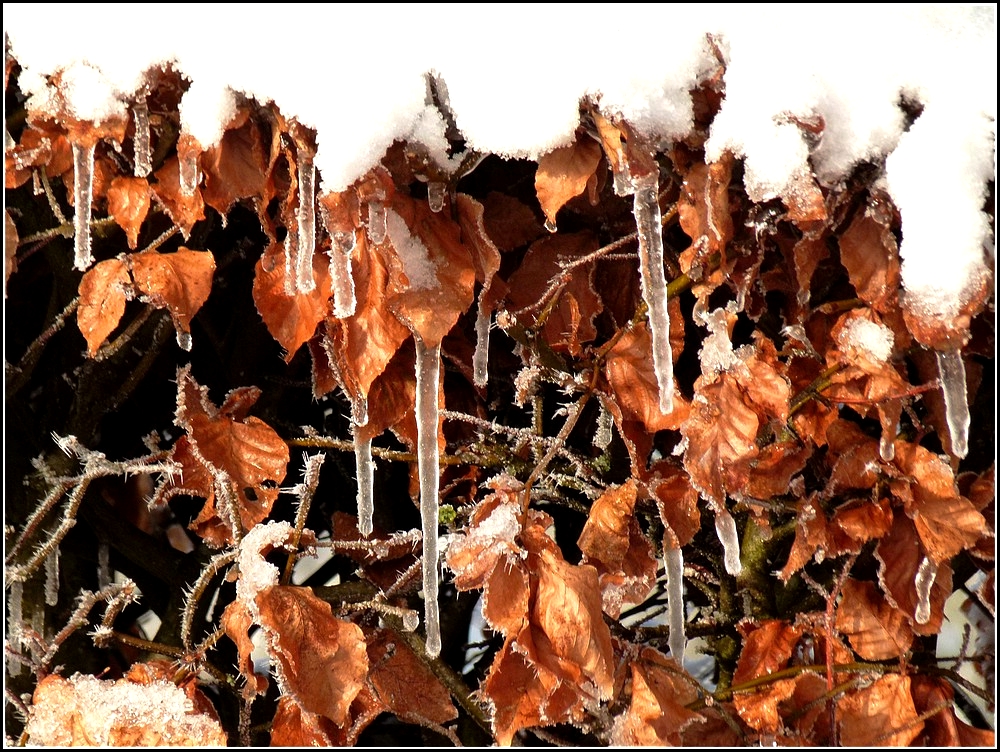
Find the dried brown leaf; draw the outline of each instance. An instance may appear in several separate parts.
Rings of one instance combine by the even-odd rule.
[[[136,249],[138,242],[138,234],[149,210],[151,193],[149,185],[145,178],[120,176],[113,179],[107,193],[108,211],[120,227],[125,230],[130,249]]]
[[[77,320],[78,326],[88,345],[88,355],[93,357],[107,338],[115,329],[124,313],[126,301],[131,297],[133,289],[126,262],[120,258],[114,258],[97,263],[83,275],[79,287],[80,302],[77,311]]]
[[[849,639],[852,647],[863,659],[875,661],[899,657],[909,650],[914,636],[906,617],[886,601],[873,583],[848,579],[841,588],[842,597],[836,613],[836,628]]]
[[[133,276],[137,290],[154,306],[168,309],[178,331],[189,335],[191,320],[207,299],[211,291],[214,272],[216,267],[212,252],[191,250],[182,246],[175,253],[165,254],[151,251],[135,254],[130,257]]]
[[[906,746],[920,735],[925,723],[920,719],[913,702],[910,677],[895,675],[887,675],[880,678],[871,686],[845,695],[837,700],[841,742],[846,746],[859,747],[884,746]]]
[[[601,147],[589,137],[579,138],[573,145],[558,148],[542,156],[539,160],[535,180],[535,187],[538,200],[549,223],[554,227],[558,212],[568,201],[583,193],[600,163],[601,155]]]

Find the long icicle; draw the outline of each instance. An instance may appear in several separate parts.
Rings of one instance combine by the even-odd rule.
[[[940,379],[944,397],[946,416],[951,442],[951,449],[954,456],[964,458],[968,451],[968,438],[971,419],[969,412],[965,368],[960,350],[952,351],[940,351],[936,353]]]
[[[299,195],[298,218],[298,243],[295,267],[297,292],[306,293],[313,291],[316,286],[313,270],[313,256],[315,248],[315,166],[311,155],[304,150],[300,150],[298,158],[298,191]]]
[[[350,232],[335,232],[332,236],[332,244],[329,254],[331,261],[331,275],[333,283],[334,301],[333,315],[339,318],[347,318],[353,315],[356,309],[356,293],[353,278],[351,255],[354,249],[356,240],[354,233]]]
[[[441,344],[428,348],[418,335],[414,335],[416,350],[416,414],[418,434],[417,447],[423,541],[423,589],[425,604],[426,653],[433,658],[441,653],[441,641],[438,607],[438,505],[439,458],[438,437],[439,413],[438,396]]]
[[[74,143],[72,147],[74,163],[74,201],[75,205],[74,226],[75,234],[74,239],[75,253],[74,268],[81,271],[87,270],[93,263],[90,226],[95,145],[86,146]]]
[[[658,175],[654,172],[632,178],[634,193],[634,212],[638,234],[642,294],[648,309],[648,317],[652,339],[654,371],[659,389],[659,409],[664,415],[673,411],[673,370],[666,282],[663,267],[663,250],[661,216],[658,200]]]
[[[488,369],[489,335],[491,323],[491,314],[487,305],[481,296],[479,301],[475,326],[476,334],[476,343],[473,358],[474,385],[479,388],[486,387],[488,380]]]
[[[915,611],[915,621],[919,624],[925,624],[929,622],[931,614],[930,596],[936,577],[938,569],[937,564],[927,557],[923,557],[916,573],[914,583],[918,601]]]
[[[357,501],[359,530],[363,536],[368,537],[373,531],[374,497],[374,462],[372,454],[372,438],[366,432],[362,433],[355,424],[353,429],[358,488]]]
[[[134,152],[134,176],[139,177],[146,177],[152,170],[151,156],[149,110],[146,99],[144,95],[133,104],[133,112],[134,134],[133,138]]]
[[[668,644],[671,654],[679,664],[683,665],[683,659],[686,646],[685,625],[685,612],[683,574],[683,551],[679,548],[669,548],[664,546],[664,557],[667,580],[668,599],[667,603],[669,632],[668,639]]]

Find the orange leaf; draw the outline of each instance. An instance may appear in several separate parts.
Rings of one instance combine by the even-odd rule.
[[[686,473],[672,461],[658,463],[656,473],[649,485],[654,490],[655,498],[660,515],[665,527],[665,547],[675,549],[688,545],[700,529],[700,512],[697,505],[699,496]]]
[[[315,253],[313,257],[313,268],[316,285],[315,289],[308,293],[297,292],[292,295],[287,295],[288,281],[285,276],[289,270],[284,258],[285,250],[282,244],[272,243],[257,262],[253,287],[253,296],[256,307],[270,333],[286,351],[285,362],[289,362],[301,346],[313,336],[317,326],[329,313],[329,299],[332,294],[332,283],[329,271],[329,260],[324,253]]]
[[[269,167],[259,126],[241,110],[229,125],[220,142],[206,150],[201,156],[201,165],[204,175],[204,186],[202,190],[205,203],[225,217],[236,201],[243,199],[264,198],[267,186]]]
[[[875,661],[899,657],[909,650],[914,635],[905,616],[886,601],[873,583],[848,579],[842,587],[842,598],[836,612],[836,629],[848,637],[853,648],[863,659]]]
[[[680,734],[691,723],[704,721],[704,717],[684,706],[698,701],[698,694],[689,680],[683,677],[682,669],[673,660],[650,648],[643,648],[638,660],[631,662],[632,693],[629,707],[625,714],[618,717],[612,729],[610,743],[617,746],[680,746],[682,742]]]
[[[774,735],[783,728],[778,706],[793,696],[798,677],[774,681],[754,690],[734,692],[733,703],[742,720],[757,731]]]
[[[938,634],[943,622],[945,601],[951,593],[952,583],[952,570],[947,562],[939,564],[929,596],[930,619],[924,624],[916,622],[915,616],[919,601],[915,583],[924,555],[920,540],[912,522],[904,516],[896,515],[891,531],[881,539],[875,551],[875,555],[879,562],[878,581],[888,600],[910,618],[912,630],[920,635]]]
[[[378,699],[391,712],[405,719],[419,719],[439,724],[443,724],[458,717],[458,713],[447,690],[428,667],[403,641],[396,639],[390,630],[380,629],[368,641],[368,662],[373,667],[369,679]]]
[[[512,640],[508,640],[494,660],[489,672],[479,691],[492,709],[491,721],[496,742],[502,746],[508,746],[519,729],[556,722],[560,719],[552,719],[545,710],[550,691],[540,680],[540,671],[531,665],[523,655],[512,647]]]
[[[77,674],[67,680],[53,673],[41,681],[35,689],[30,717],[26,728],[28,744],[43,746],[227,746],[227,737],[216,718],[196,710],[192,701],[180,687],[165,679],[141,682],[100,680],[92,676]]]
[[[194,225],[205,218],[204,209],[205,207],[200,188],[196,188],[191,195],[186,194],[180,189],[179,164],[176,156],[171,158],[155,173],[156,183],[151,186],[152,193],[162,205],[173,222],[180,227],[186,239],[189,235]]]
[[[678,392],[674,394],[674,411],[665,415],[659,410],[659,390],[652,364],[652,340],[647,324],[643,321],[625,332],[609,352],[605,368],[608,381],[621,407],[631,416],[641,421],[650,434],[660,430],[676,430],[689,415],[689,405]],[[683,322],[678,299],[669,301],[672,351],[676,361],[683,349]]]
[[[885,675],[870,686],[837,699],[837,707],[840,720],[840,739],[843,745],[854,747],[889,746],[906,746],[920,735],[925,723],[919,718],[911,694],[911,678],[899,675]]]
[[[258,593],[255,600],[260,612],[260,624],[268,633],[272,656],[280,665],[285,690],[307,711],[327,717],[340,727],[346,722],[351,704],[360,691],[369,668],[364,636],[358,626],[334,617],[330,604],[316,597],[310,587],[273,586]]]
[[[871,305],[876,311],[885,312],[898,305],[898,294],[900,286],[900,265],[896,240],[891,230],[891,217],[885,200],[873,199],[865,210],[859,213],[839,239],[841,262],[847,270],[851,281],[859,297]]]
[[[388,237],[391,243],[389,296],[386,303],[399,320],[429,347],[437,346],[472,303],[476,273],[469,248],[463,244],[461,228],[444,212],[431,212],[427,201],[415,200],[396,193],[386,217]]]
[[[252,654],[256,648],[248,633],[253,624],[253,618],[244,602],[235,600],[226,607],[222,615],[220,622],[228,637],[236,644],[238,653],[238,668],[246,683],[244,693],[252,695],[266,693],[268,686],[267,677],[255,672]]]
[[[145,178],[120,176],[113,179],[107,192],[108,210],[120,227],[125,230],[130,248],[135,249],[137,245],[139,232],[148,212],[150,204],[150,186]]]
[[[801,636],[801,630],[781,620],[767,620],[755,626],[746,624],[740,626],[744,632],[743,647],[733,677],[733,683],[737,684],[768,675],[784,667],[791,657],[793,649]]]
[[[130,257],[135,285],[151,304],[159,308],[168,308],[178,332],[189,335],[191,320],[210,295],[215,267],[215,261],[211,252],[193,251],[182,246],[175,253],[163,254],[152,251],[135,254]]]
[[[94,356],[105,340],[117,326],[124,312],[126,302],[131,296],[132,286],[126,263],[119,258],[99,262],[84,274],[79,286],[80,301],[77,312],[78,326],[88,345],[88,355]]]
[[[334,727],[331,721],[323,716],[304,711],[295,700],[287,696],[280,696],[271,725],[270,747],[325,747],[334,746],[332,740],[339,730]]]
[[[589,137],[583,137],[570,146],[558,148],[539,158],[535,181],[536,194],[549,224],[555,226],[557,212],[571,199],[583,193],[601,161],[601,147]]]

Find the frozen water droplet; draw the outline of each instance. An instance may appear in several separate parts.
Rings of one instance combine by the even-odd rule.
[[[446,183],[437,181],[430,181],[427,186],[428,192],[428,204],[431,211],[435,213],[443,211],[447,187]]]
[[[966,379],[964,363],[960,350],[940,351],[936,353],[940,379],[944,397],[946,416],[951,442],[951,450],[953,455],[959,458],[964,458],[968,451],[968,438],[971,419],[968,404]]]
[[[654,371],[659,389],[659,409],[664,415],[673,411],[673,370],[666,282],[664,273],[661,216],[658,200],[658,175],[654,173],[637,177],[632,181],[634,192],[634,212],[638,235],[642,294],[647,306],[652,343]]]
[[[264,255],[261,259],[261,268],[267,273],[273,272],[277,265],[277,261],[273,253],[268,255]]]
[[[721,509],[716,512],[715,521],[716,531],[724,550],[724,560],[726,571],[733,576],[738,576],[743,571],[740,556],[740,547],[737,528],[734,519],[726,509]]]
[[[894,436],[884,429],[884,427],[880,439],[879,449],[881,459],[885,462],[889,462],[893,461],[895,453],[894,446]]]
[[[180,186],[182,194],[189,196],[193,195],[197,188],[200,181],[200,174],[198,161],[199,155],[192,153],[184,156],[180,159],[179,168],[179,176]]]
[[[354,315],[356,308],[356,294],[354,285],[351,256],[356,240],[353,232],[335,232],[332,237],[332,247],[330,253],[334,298],[333,315],[340,318],[346,318]]]
[[[315,290],[316,286],[313,270],[313,256],[315,248],[315,166],[311,156],[303,150],[299,154],[299,179],[298,190],[299,194],[298,219],[298,233],[297,256],[295,264],[296,274],[296,290],[300,293],[307,293]]]
[[[183,350],[189,352],[192,350],[193,341],[190,333],[177,329],[176,334],[176,340],[179,347]]]
[[[476,387],[481,388],[486,387],[488,380],[488,369],[489,335],[491,320],[491,315],[481,296],[479,303],[475,328],[477,337],[473,360],[474,383]]]
[[[667,579],[668,601],[668,622],[669,632],[668,641],[671,654],[678,663],[682,663],[686,645],[685,628],[685,610],[683,576],[683,554],[681,549],[673,549],[664,547],[664,557]]]
[[[404,632],[412,632],[416,630],[419,625],[419,616],[416,611],[409,610],[404,613],[402,620],[402,624]]]
[[[73,143],[72,148],[74,163],[74,200],[75,204],[74,227],[74,239],[75,253],[74,268],[81,271],[88,269],[93,262],[90,228],[95,145],[84,146]]]
[[[439,458],[438,436],[439,414],[438,395],[441,346],[427,347],[419,337],[415,335],[416,355],[416,418],[418,433],[417,448],[423,545],[423,588],[425,604],[426,645],[428,655],[432,657],[439,655],[441,648],[441,641],[438,608],[438,567],[437,563]]]
[[[134,134],[133,140],[134,150],[134,175],[138,177],[145,177],[152,171],[151,157],[149,112],[146,100],[144,96],[133,104],[133,112]]]
[[[357,472],[358,491],[357,498],[359,530],[363,536],[367,537],[372,533],[373,527],[374,499],[374,463],[372,453],[372,440],[370,436],[360,437],[355,427],[354,434],[354,444]]]
[[[931,612],[930,595],[935,581],[938,568],[937,564],[925,556],[919,565],[914,582],[918,601],[914,617],[917,623],[926,624],[930,620]]]
[[[386,236],[386,212],[384,204],[379,201],[371,201],[368,205],[368,210],[369,214],[367,228],[369,238],[373,244],[377,245],[383,242]]]
[[[556,233],[558,229],[557,224],[554,220],[546,219],[544,223],[544,226],[547,231],[551,233]]]

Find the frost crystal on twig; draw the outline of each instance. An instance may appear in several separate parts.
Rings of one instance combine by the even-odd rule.
[[[715,520],[716,531],[724,550],[724,560],[726,571],[733,576],[738,576],[742,571],[742,566],[740,558],[740,546],[736,524],[734,519],[726,509],[720,509],[716,511]]]
[[[357,495],[358,523],[359,530],[363,536],[367,537],[373,532],[374,495],[374,462],[372,454],[372,439],[370,435],[360,435],[355,425],[354,430],[354,443],[357,472],[358,491]]]
[[[315,248],[315,166],[311,155],[304,150],[299,152],[298,179],[299,204],[297,217],[298,221],[298,240],[295,267],[296,292],[305,293],[311,292],[316,286],[313,270],[313,255]]]
[[[951,441],[951,449],[954,456],[964,459],[968,450],[968,440],[970,421],[964,363],[960,351],[940,351],[936,353],[939,372],[944,398],[947,424]]]
[[[686,645],[685,626],[685,612],[683,574],[683,551],[679,548],[670,548],[664,547],[664,558],[667,580],[668,600],[667,604],[669,635],[668,639],[670,652],[677,661],[682,664]]]
[[[658,200],[658,176],[656,172],[632,178],[634,193],[634,213],[638,232],[641,284],[643,297],[648,309],[648,316],[652,341],[654,371],[659,389],[659,408],[661,413],[667,414],[673,411],[673,371],[666,283],[663,267],[663,250],[661,216]]]
[[[334,232],[332,238],[332,246],[329,255],[331,262],[331,275],[333,284],[334,300],[333,315],[339,318],[346,318],[352,316],[356,309],[356,295],[353,277],[351,257],[356,241],[354,233],[350,232]]]
[[[423,542],[423,587],[425,603],[426,652],[433,657],[440,653],[441,645],[437,598],[438,592],[437,540],[438,536],[438,487],[439,465],[438,431],[439,415],[438,394],[441,344],[428,348],[419,337],[415,336],[416,354],[416,418],[418,433],[417,448]]]
[[[75,253],[74,268],[81,271],[88,269],[93,262],[90,227],[95,146],[93,144],[86,146],[74,143],[72,149],[74,164],[74,243]]]
[[[145,177],[152,171],[150,139],[150,128],[148,104],[144,96],[133,103],[133,114],[134,134],[133,138],[134,154],[134,176],[139,177]]]

